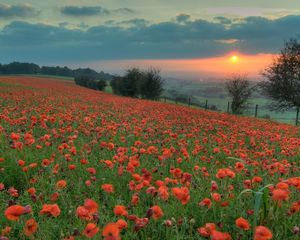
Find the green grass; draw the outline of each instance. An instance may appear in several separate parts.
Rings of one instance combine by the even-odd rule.
[[[107,85],[104,90],[104,92],[111,93],[113,93],[112,88],[110,85],[110,83],[111,82],[107,81]]]

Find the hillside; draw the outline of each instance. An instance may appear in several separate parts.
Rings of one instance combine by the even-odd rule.
[[[299,239],[300,205],[300,135],[299,128],[290,125],[252,118],[208,111],[171,104],[120,97],[76,86],[72,81],[33,77],[0,77],[0,239],[26,239],[26,235],[33,235],[29,239],[103,239],[153,239],[253,239],[254,234],[272,234],[274,240]]]

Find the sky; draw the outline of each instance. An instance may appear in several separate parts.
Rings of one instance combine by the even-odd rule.
[[[200,79],[214,77],[222,77],[235,73],[247,74],[254,78],[259,77],[265,66],[271,63],[273,57],[283,47],[284,41],[300,35],[300,1],[290,0],[250,0],[124,0],[53,0],[49,1],[35,0],[0,0],[0,63],[7,63],[13,61],[34,62],[41,65],[65,65],[71,67],[89,67],[110,72],[116,74],[120,74],[128,67],[137,66],[144,68],[152,66],[160,68],[164,76]],[[237,56],[236,61],[231,60],[233,55]]]

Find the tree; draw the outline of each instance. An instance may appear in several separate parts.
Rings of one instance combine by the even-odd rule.
[[[149,68],[147,71],[143,71],[138,68],[129,68],[123,77],[119,76],[114,76],[112,80],[110,81],[110,85],[114,94],[131,97],[141,97],[145,99],[158,100],[161,95],[163,91],[163,80],[158,69],[153,68]]]
[[[163,84],[164,80],[162,78],[160,74],[160,70],[153,68],[151,68],[149,69],[143,73],[143,78],[140,90],[142,98],[154,100],[158,100],[160,97],[163,91]]]
[[[232,101],[231,106],[232,113],[237,114],[242,114],[246,107],[246,104],[252,94],[254,89],[251,85],[250,81],[244,76],[240,75],[235,75],[230,78],[226,83],[226,89]]]
[[[143,75],[142,71],[138,68],[133,67],[135,68],[126,69],[126,73],[122,80],[121,89],[120,88],[121,95],[125,96],[134,97],[138,97],[140,93],[140,89],[143,79]]]
[[[275,57],[271,65],[266,68],[263,73],[265,80],[260,83],[260,86],[265,94],[267,96],[272,100],[271,109],[284,111],[293,107],[300,108],[300,43],[300,39],[294,39],[294,38],[287,41],[284,46],[279,55]]]
[[[104,89],[107,85],[106,81],[101,79],[102,80],[98,80],[97,83],[97,89],[101,91],[105,90]]]
[[[87,81],[87,83],[86,87],[92,89],[97,90],[97,81],[95,79],[91,78]]]
[[[86,87],[88,86],[88,81],[92,80],[89,78],[91,77],[83,76],[76,76],[74,79],[75,83],[78,85]]]

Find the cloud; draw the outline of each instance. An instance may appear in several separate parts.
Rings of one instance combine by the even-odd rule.
[[[151,23],[145,20],[146,19],[135,18],[137,19],[132,19],[119,22],[116,24],[124,25],[122,24],[127,25],[129,25],[137,27],[144,27],[149,24]]]
[[[185,23],[190,20],[191,16],[187,14],[180,14],[176,16],[176,20],[177,22],[181,22]]]
[[[300,16],[288,16],[273,20],[261,17],[249,17],[236,20],[228,25],[227,21],[210,21],[201,19],[191,20],[185,22],[169,21],[151,24],[142,19],[134,19],[127,21],[127,26],[113,24],[82,28],[69,28],[67,23],[57,26],[53,26],[41,24],[33,24],[22,21],[14,21],[0,30],[0,62],[8,59],[13,60],[48,61],[72,61],[118,59],[145,59],[194,58],[209,57],[227,54],[232,51],[239,51],[246,54],[269,53],[276,53],[283,45],[285,39],[299,35]]]
[[[226,25],[227,24],[231,24],[232,23],[232,19],[220,16],[218,16],[214,18],[214,22],[215,21],[222,24]]]
[[[61,9],[61,13],[66,15],[73,16],[89,16],[102,15],[106,15],[110,14],[110,10],[103,8],[99,6],[87,7],[89,6],[76,7],[78,6],[66,6]]]
[[[218,40],[215,40],[215,42],[227,44],[232,44],[237,43],[241,40],[235,39],[222,39]]]
[[[114,12],[124,14],[133,14],[137,12],[130,8],[120,8],[115,10],[114,11]]]
[[[87,17],[100,15],[102,16],[114,14],[133,14],[136,12],[132,9],[128,8],[124,8],[114,9],[112,10],[104,8],[100,6],[66,6],[62,8],[61,9],[61,13],[65,15],[76,17],[78,16],[83,17]]]
[[[25,17],[36,16],[38,13],[32,6],[28,4],[16,5],[9,5],[0,3],[0,18],[6,18],[21,17]]]

